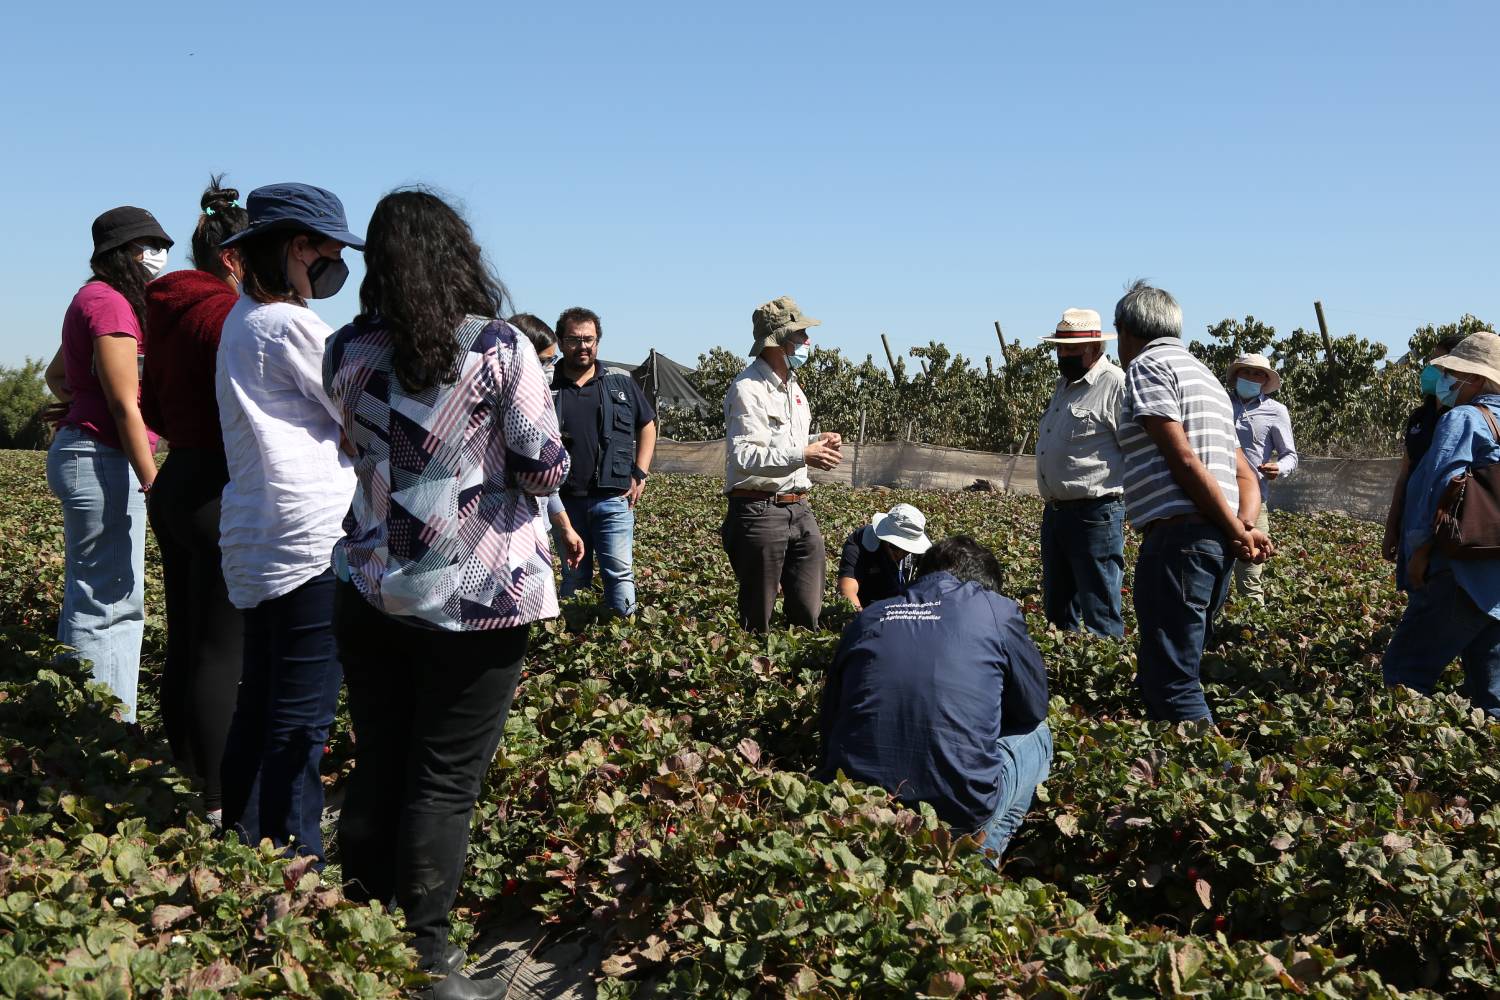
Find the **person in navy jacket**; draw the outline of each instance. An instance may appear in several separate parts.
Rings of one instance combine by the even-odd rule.
[[[1048,775],[1053,749],[1046,718],[1048,691],[1045,668],[1017,604],[999,593],[1001,569],[993,553],[970,537],[959,535],[938,542],[920,559],[914,580],[900,596],[870,604],[845,630],[825,684],[819,719],[824,751],[820,776],[826,779],[840,771],[850,778],[881,785],[909,807],[927,801],[944,822],[981,840],[990,862],[995,865],[1027,812],[1036,788]]]

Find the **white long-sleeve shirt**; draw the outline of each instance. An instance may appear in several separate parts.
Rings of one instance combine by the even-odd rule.
[[[339,448],[340,428],[322,385],[323,353],[331,328],[309,309],[290,303],[261,304],[243,295],[225,320],[217,356],[216,391],[230,479],[222,494],[220,528],[221,558],[230,600],[238,608],[247,609],[289,592],[330,568],[333,545],[343,534],[342,524],[355,490],[355,474],[350,461]]]
[[[738,488],[769,492],[803,492],[812,488],[803,453],[812,440],[810,406],[793,373],[783,381],[764,359],[757,359],[735,378],[725,395],[726,447],[726,494]]]

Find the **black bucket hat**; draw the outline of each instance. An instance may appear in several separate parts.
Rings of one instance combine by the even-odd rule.
[[[97,217],[92,223],[92,233],[94,245],[94,257],[137,240],[150,239],[159,241],[169,248],[175,243],[165,232],[151,213],[141,208],[130,206],[121,206],[105,212]]]
[[[261,187],[251,191],[246,200],[249,223],[247,228],[223,241],[220,246],[228,246],[246,238],[277,229],[293,229],[310,231],[344,244],[355,250],[364,250],[364,239],[350,232],[342,202],[332,192],[310,185],[298,183],[281,183]]]

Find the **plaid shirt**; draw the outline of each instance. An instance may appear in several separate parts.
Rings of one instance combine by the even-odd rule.
[[[379,610],[414,623],[454,631],[508,628],[558,614],[549,538],[536,498],[548,495],[565,480],[569,466],[547,385],[530,340],[503,321],[469,317],[455,334],[461,348],[455,381],[407,394],[393,368],[393,340],[377,322],[348,325],[330,339],[322,378],[356,459],[357,489],[334,555],[335,570]]]

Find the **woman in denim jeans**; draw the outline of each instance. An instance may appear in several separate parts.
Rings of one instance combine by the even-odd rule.
[[[1436,391],[1438,404],[1452,408],[1439,419],[1429,449],[1409,475],[1401,537],[1410,602],[1385,653],[1381,669],[1387,686],[1405,686],[1431,696],[1442,673],[1455,657],[1461,660],[1465,677],[1462,692],[1492,718],[1500,718],[1500,559],[1451,559],[1435,548],[1433,526],[1438,505],[1450,481],[1468,470],[1500,463],[1500,448],[1484,410],[1500,422],[1500,335],[1481,331],[1466,338],[1449,353],[1430,362],[1442,372]]]
[[[150,213],[128,205],[105,212],[93,222],[92,276],[74,296],[63,319],[61,347],[46,371],[47,386],[66,408],[48,454],[48,485],[62,503],[65,541],[65,593],[56,634],[124,704],[124,721],[134,722],[144,610],[145,496],[155,481],[155,436],[148,430],[139,409],[139,365],[144,353],[145,284],[163,270],[172,242]]]

